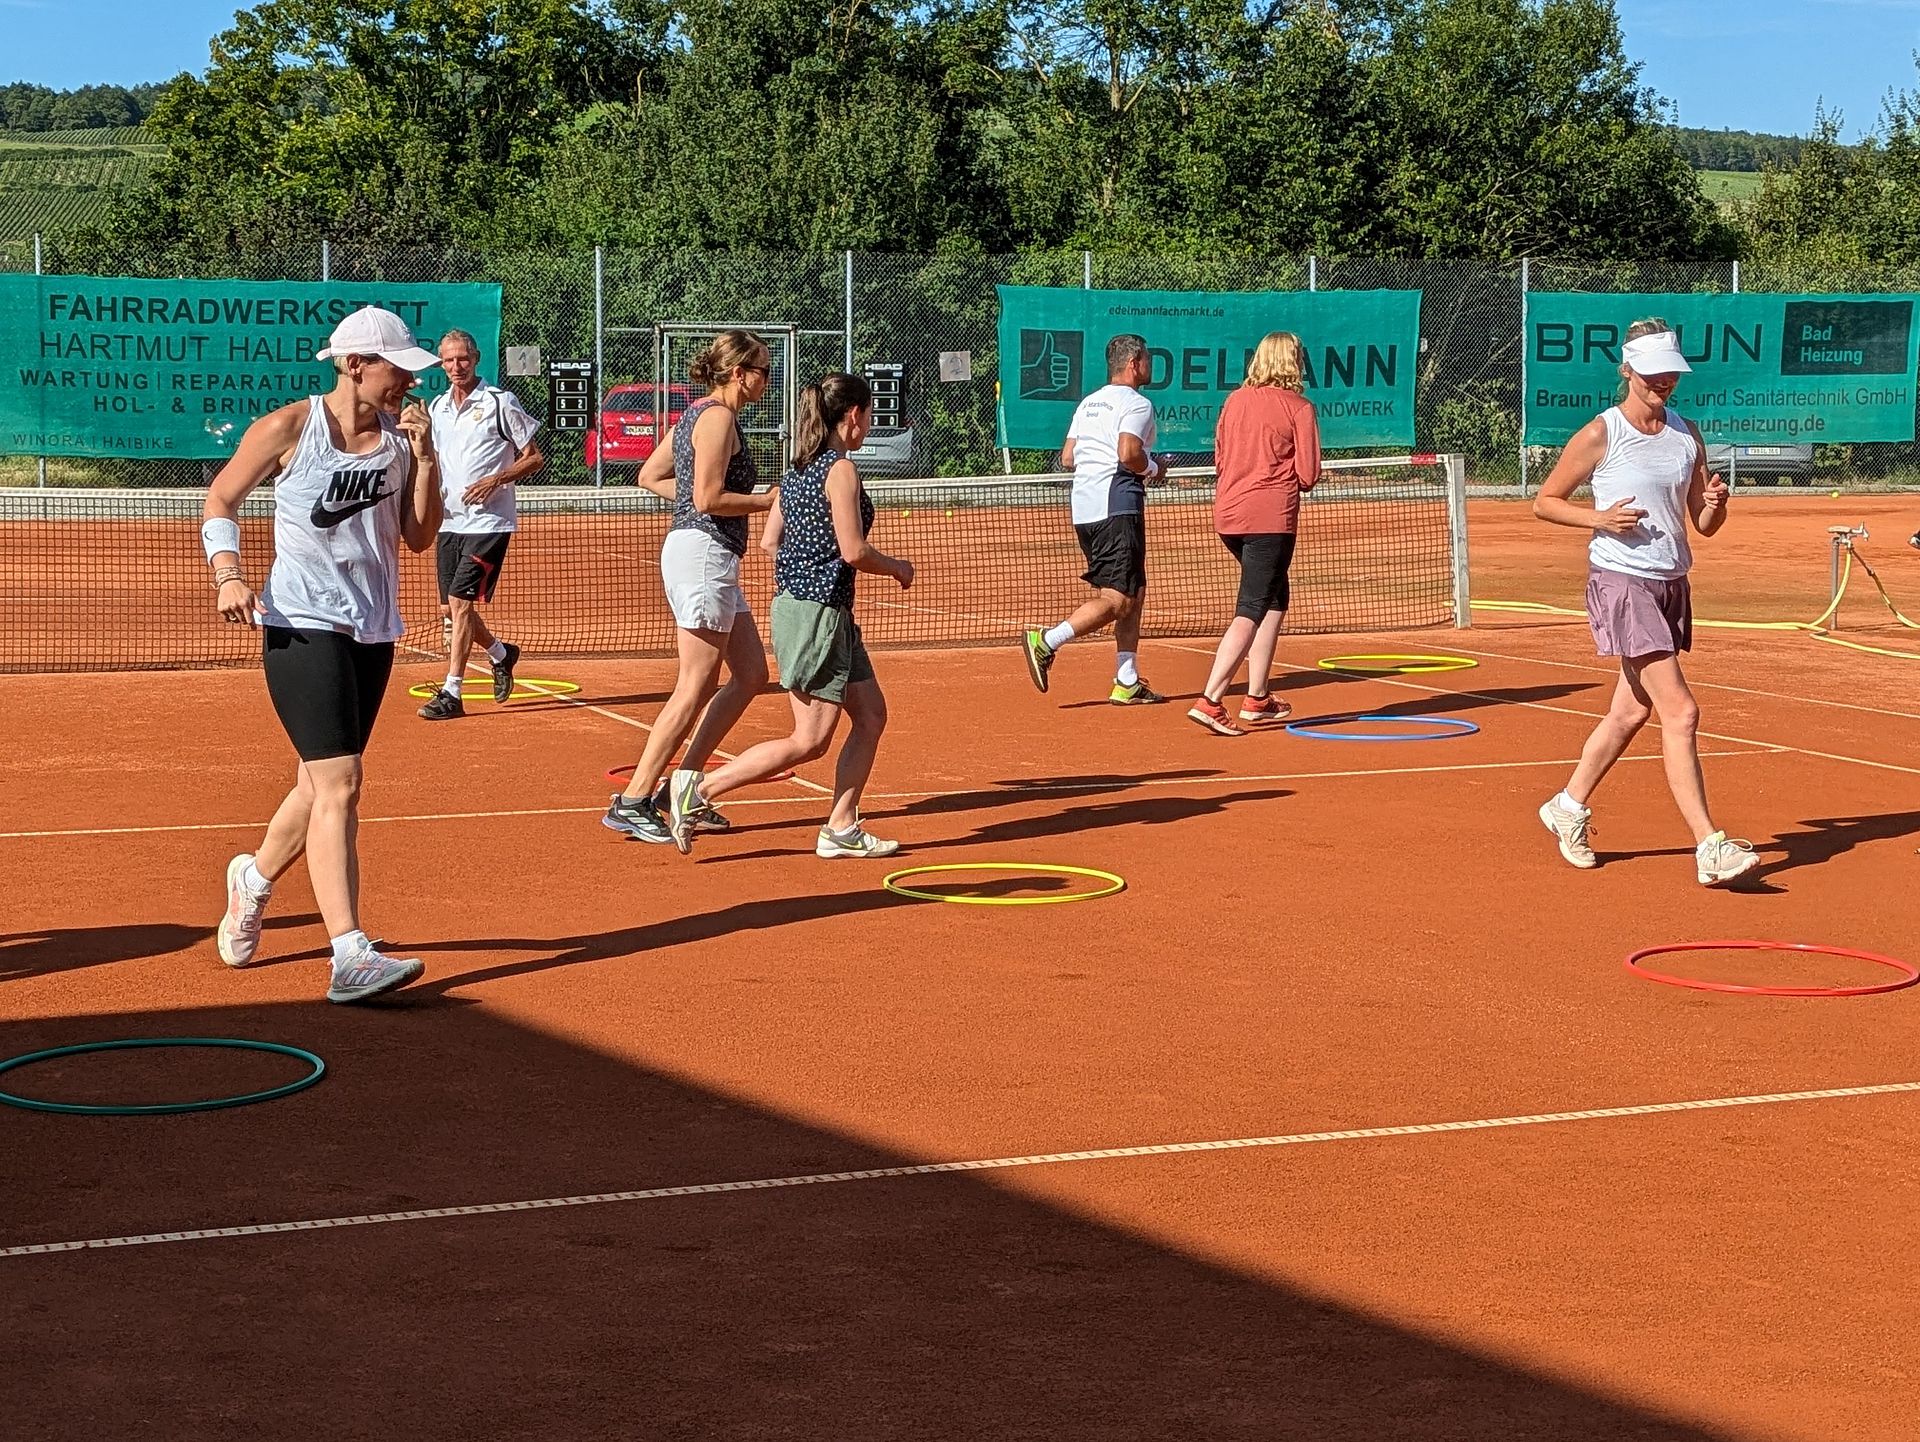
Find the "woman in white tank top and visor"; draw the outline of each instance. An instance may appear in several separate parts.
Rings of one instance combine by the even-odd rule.
[[[1618,658],[1622,672],[1607,715],[1588,737],[1572,779],[1538,812],[1566,861],[1585,870],[1598,864],[1589,840],[1591,795],[1646,722],[1658,713],[1667,784],[1694,836],[1696,879],[1705,886],[1728,882],[1759,864],[1749,843],[1728,838],[1710,817],[1697,746],[1698,707],[1680,666],[1679,653],[1690,649],[1692,624],[1688,527],[1710,537],[1725,523],[1730,488],[1707,470],[1700,431],[1666,405],[1681,375],[1691,370],[1675,334],[1663,321],[1648,318],[1630,325],[1623,351],[1621,401],[1575,433],[1536,498],[1533,512],[1544,521],[1590,531],[1587,610],[1597,651]],[[1570,497],[1582,484],[1591,484],[1592,506],[1577,505]]]
[[[299,759],[295,785],[279,806],[256,853],[236,855],[226,868],[226,909],[215,934],[220,959],[237,968],[254,960],[273,884],[304,852],[316,901],[332,942],[331,1002],[358,1002],[408,983],[422,972],[420,961],[386,957],[360,928],[357,814],[364,751],[378,714],[403,626],[397,604],[399,546],[420,552],[434,545],[442,510],[428,411],[407,397],[417,373],[440,363],[393,312],[366,306],[343,319],[315,359],[331,359],[337,376],[332,392],[279,408],[253,422],[208,491],[202,535],[220,614],[227,623],[262,627],[265,682],[275,711]],[[274,478],[274,560],[256,593],[243,562],[237,516],[246,497],[268,478]]]

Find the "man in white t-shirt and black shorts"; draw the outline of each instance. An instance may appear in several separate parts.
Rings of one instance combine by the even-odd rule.
[[[1118,659],[1109,701],[1117,705],[1159,704],[1167,699],[1149,687],[1138,672],[1137,655],[1146,582],[1145,487],[1165,478],[1166,464],[1151,454],[1157,427],[1152,403],[1141,391],[1152,373],[1146,343],[1138,334],[1115,335],[1106,348],[1108,383],[1079,401],[1062,452],[1062,464],[1073,471],[1072,519],[1088,567],[1082,576],[1098,593],[1052,629],[1027,629],[1021,643],[1033,682],[1040,691],[1047,692],[1049,671],[1061,646],[1112,623]]]
[[[509,390],[487,384],[477,374],[478,346],[469,333],[455,329],[442,336],[439,352],[451,386],[428,407],[440,466],[443,510],[437,553],[439,592],[451,622],[446,679],[418,713],[430,721],[464,716],[462,681],[468,657],[475,643],[485,648],[490,661],[493,700],[504,703],[511,694],[519,647],[495,638],[477,608],[491,600],[518,519],[514,483],[538,470],[545,460],[532,439],[539,425]]]

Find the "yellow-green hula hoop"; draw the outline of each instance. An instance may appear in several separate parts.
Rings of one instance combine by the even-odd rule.
[[[1447,655],[1412,655],[1387,653],[1342,655],[1323,659],[1317,662],[1318,669],[1363,674],[1414,674],[1435,673],[1474,668],[1479,662],[1471,658]]]
[[[516,678],[515,687],[508,701],[518,701],[570,695],[581,691],[581,685],[575,682]],[[420,683],[409,688],[408,696],[419,699],[431,699],[441,688],[435,683]],[[493,702],[491,691],[475,689],[464,694],[463,700],[467,702],[481,701]]]
[[[976,862],[918,866],[897,871],[882,878],[882,887],[893,893],[915,899],[976,905],[1009,906],[1054,904],[1092,900],[1114,895],[1126,888],[1125,879],[1113,873],[1096,869],[1052,864]],[[1093,878],[1108,883],[1104,889],[1073,894],[1024,897],[991,897],[945,894],[914,889],[896,884],[903,878],[926,874],[979,871],[1026,872]]]

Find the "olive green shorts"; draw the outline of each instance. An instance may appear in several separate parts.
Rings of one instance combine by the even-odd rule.
[[[780,593],[773,600],[770,618],[773,649],[782,685],[790,691],[835,704],[844,704],[847,686],[876,678],[858,626],[850,611]]]

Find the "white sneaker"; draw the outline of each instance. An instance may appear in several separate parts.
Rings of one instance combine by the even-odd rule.
[[[225,912],[216,929],[216,944],[219,957],[230,967],[245,967],[255,959],[262,929],[264,912],[271,896],[270,892],[262,894],[250,891],[242,879],[244,871],[254,860],[253,854],[240,854],[231,859],[226,872],[227,903]]]
[[[344,960],[336,958],[332,964],[332,979],[326,998],[331,1002],[346,1003],[362,1001],[405,985],[419,977],[425,968],[419,960],[389,958],[378,951],[371,942],[356,947]]]
[[[823,826],[819,832],[816,843],[816,856],[827,859],[858,857],[889,857],[899,850],[899,841],[875,838],[857,823],[848,832],[837,833]]]
[[[1546,828],[1557,836],[1561,856],[1573,867],[1590,870],[1597,865],[1597,858],[1589,843],[1591,811],[1575,812],[1559,806],[1557,796],[1542,804],[1538,813]]]
[[[668,804],[665,818],[669,834],[680,853],[686,855],[691,853],[693,836],[701,814],[708,806],[698,789],[704,773],[688,770],[677,770],[672,773],[668,787]]]
[[[1729,838],[1723,831],[1714,833],[1696,847],[1697,879],[1701,885],[1708,886],[1723,884],[1744,874],[1761,863],[1750,842]]]

